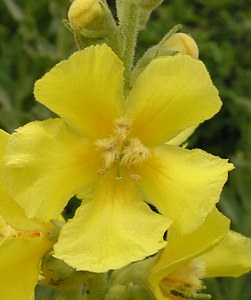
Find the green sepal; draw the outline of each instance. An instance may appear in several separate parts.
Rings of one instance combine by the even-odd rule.
[[[143,30],[144,29],[145,29],[146,24],[148,21],[152,12],[152,11],[142,9],[140,10],[139,11],[137,26],[139,31]]]
[[[132,0],[139,8],[144,10],[147,11],[151,11],[158,7],[164,0]]]
[[[116,23],[108,6],[105,0],[102,0],[99,2],[101,6],[102,12],[101,16],[94,21],[88,24],[84,27],[77,29],[72,29],[69,22],[63,22],[68,29],[69,25],[73,33],[76,44],[79,49],[83,49],[92,45],[95,45],[105,43],[112,47],[113,42],[115,38],[115,36],[117,29]]]
[[[62,22],[65,27],[71,32],[73,32],[73,29],[72,29],[70,24],[68,20],[66,19],[62,19]]]
[[[91,276],[89,272],[77,271],[63,261],[53,257],[53,253],[49,253],[42,259],[41,269],[41,273],[43,277],[40,283],[51,288],[64,289],[73,289],[77,288],[84,283],[89,282]]]
[[[118,270],[114,270],[111,274],[109,281],[109,286],[108,290],[106,294],[105,300],[150,300],[154,299],[152,293],[148,287],[148,283],[147,279],[151,268],[159,257],[157,254],[141,261],[130,264]]]
[[[130,87],[132,87],[138,77],[151,61],[156,58],[162,56],[172,56],[178,53],[175,51],[171,51],[168,49],[164,49],[166,48],[162,45],[174,34],[182,28],[182,26],[180,25],[176,25],[165,35],[159,43],[153,46],[146,51],[142,57],[138,62],[132,73],[130,84]]]

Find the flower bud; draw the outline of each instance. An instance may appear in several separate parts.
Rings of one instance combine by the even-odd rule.
[[[74,0],[69,9],[68,14],[68,18],[71,26],[73,30],[75,30],[83,28],[87,25],[94,22],[100,17],[102,13],[102,9],[100,4],[98,0]]]
[[[193,59],[198,59],[199,55],[199,51],[198,47],[196,43],[192,37],[184,33],[177,33],[175,34],[174,34],[163,43],[162,47],[167,49],[171,51],[176,51],[184,55],[190,55]]]
[[[106,0],[75,0],[70,7],[68,13],[69,22],[65,22],[67,27],[73,32],[74,38],[76,42],[79,49],[85,48],[91,45],[106,43],[111,46],[115,38],[117,28],[116,23],[110,10],[107,4]]]

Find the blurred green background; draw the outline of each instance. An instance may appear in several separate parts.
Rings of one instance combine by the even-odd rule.
[[[206,65],[216,86],[219,90],[223,103],[223,108],[215,117],[201,126],[190,139],[189,147],[198,147],[225,158],[229,158],[235,165],[236,169],[231,172],[229,180],[223,192],[219,207],[232,221],[232,228],[246,235],[251,237],[251,88],[251,2],[247,0],[217,0],[203,1],[169,0],[153,13],[146,29],[139,34],[138,57],[150,46],[158,42],[163,35],[172,27],[179,23],[183,25],[183,32],[190,33],[197,42],[200,50],[200,58]],[[48,110],[35,102],[32,93],[34,82],[59,61],[69,56],[75,49],[71,34],[62,24],[62,19],[66,17],[69,0],[1,0],[0,6],[0,126],[9,132],[31,120],[44,119],[52,115]],[[247,275],[237,279],[220,279],[208,281],[209,290],[215,300],[251,300],[250,280],[251,276]],[[113,7],[115,1],[108,1]]]

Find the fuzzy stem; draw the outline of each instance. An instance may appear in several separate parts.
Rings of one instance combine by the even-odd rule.
[[[66,288],[64,292],[65,294],[68,298],[68,299],[75,300],[84,300],[83,295],[82,290],[83,292],[83,287],[81,286],[77,288],[67,289]]]
[[[125,94],[127,94],[129,90],[129,86],[133,63],[134,58],[137,39],[137,37],[138,29],[137,31],[138,10],[137,6],[130,0],[125,0],[119,5],[123,5],[121,12],[122,12],[120,23],[124,37],[125,43],[125,49],[123,54],[122,61],[124,62],[125,70],[124,74],[125,82]]]
[[[105,273],[98,273],[94,274],[93,272],[93,277],[89,286],[89,289],[88,300],[104,300],[105,294],[106,294],[107,284],[107,274]]]

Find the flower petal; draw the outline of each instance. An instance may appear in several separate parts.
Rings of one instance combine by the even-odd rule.
[[[36,82],[34,92],[36,99],[63,118],[68,124],[78,130],[88,138],[97,138],[107,136],[111,131],[114,119],[121,115],[123,106],[123,64],[108,46],[102,45],[103,46],[90,47],[75,53],[67,60],[63,61],[50,70],[44,77]]]
[[[155,213],[140,199],[134,184],[131,180],[127,181],[124,179],[120,181],[115,181],[113,177],[109,176],[101,179],[97,189],[94,200],[84,203],[77,211],[75,217],[64,226],[59,237],[59,241],[54,247],[56,257],[62,259],[67,263],[78,270],[86,270],[94,272],[105,272],[111,269],[117,269],[134,261],[142,259],[157,252],[160,249],[164,247],[166,243],[163,239],[163,235],[171,223],[160,215]]]
[[[11,197],[4,186],[0,182],[0,213],[6,221],[9,224],[15,228],[19,230],[28,230],[32,228],[37,230],[41,230],[41,226],[35,221],[27,218],[23,210]]]
[[[190,233],[202,224],[208,214],[213,208],[215,204],[218,200],[223,186],[227,179],[228,171],[232,169],[233,165],[228,163],[227,160],[216,157],[198,149],[193,150],[189,150],[174,146],[166,145],[155,148],[152,158],[144,162],[144,164],[136,173],[140,175],[143,180],[138,183],[145,196],[147,201],[155,206],[162,215],[166,216],[174,221],[174,225],[181,233]]]
[[[41,227],[38,223],[30,219],[28,219],[24,213],[24,210],[12,199],[2,181],[2,164],[0,166],[0,213],[7,223],[14,227],[15,228],[20,230],[35,229],[39,230]],[[9,136],[6,132],[0,130],[0,161],[2,162],[2,158],[5,151]]]
[[[213,247],[225,236],[229,228],[230,221],[215,208],[207,217],[204,223],[197,229],[193,232],[186,235],[182,235],[178,232],[172,226],[168,233],[168,243],[156,264],[153,267],[149,279],[153,286],[157,286],[161,279],[162,279],[180,266],[185,264],[195,258],[199,256]]]
[[[92,147],[82,138],[73,133],[65,123],[59,119],[50,119],[50,120],[39,122],[32,122],[21,128],[9,138],[9,142],[4,160],[5,165],[4,170],[4,177],[10,193],[14,198],[25,210],[27,216],[31,218],[36,217],[44,221],[58,217],[71,197],[81,191],[98,177],[95,172],[98,169],[97,160],[92,151]]]
[[[202,62],[195,60],[188,56],[177,55],[173,57],[164,57],[153,60],[140,76],[130,94],[128,100],[129,109],[128,114],[134,121],[132,131],[132,135],[139,137],[144,144],[148,146],[155,146],[167,142],[176,136],[182,131],[187,128],[198,124],[210,118],[219,111],[221,104],[217,90],[213,85],[206,69]]]
[[[206,262],[206,277],[228,277],[226,276],[234,277],[238,277],[245,273],[249,272],[251,269],[251,239],[250,239],[235,232],[230,231],[224,239],[212,250],[200,257]]]
[[[4,154],[6,147],[6,146],[8,142],[9,134],[6,132],[0,129],[0,158],[2,158]]]
[[[172,145],[177,145],[177,146],[181,145],[186,142],[188,138],[192,135],[197,127],[198,126],[193,126],[191,127],[190,127],[186,129],[181,132],[175,137],[169,141],[168,142],[167,144]]]
[[[0,280],[1,284],[0,293],[0,299],[7,300],[11,299],[26,300],[31,299],[32,295],[34,295],[34,289],[38,281],[40,261],[42,257],[51,246],[51,244],[42,234],[31,237],[20,238],[10,238],[5,240],[0,246]]]

